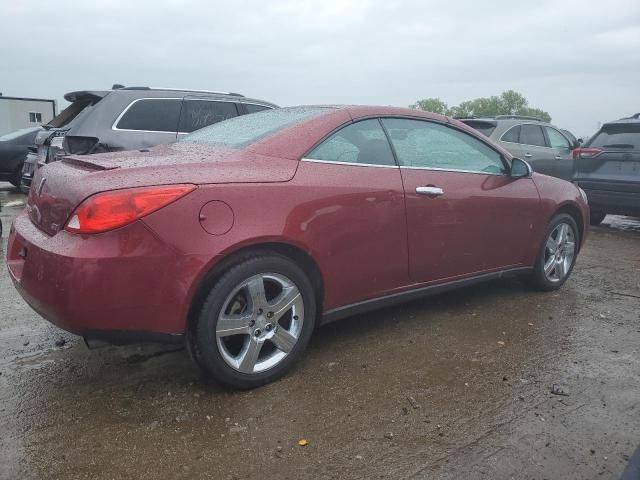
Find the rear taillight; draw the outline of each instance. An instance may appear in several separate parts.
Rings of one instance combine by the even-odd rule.
[[[78,206],[65,226],[66,232],[85,234],[100,233],[124,226],[157,210],[173,202],[195,190],[196,185],[173,185],[136,188],[119,190],[95,194],[85,200]]]
[[[593,158],[597,156],[603,152],[603,150],[598,148],[578,148],[573,150],[573,159],[586,158]]]

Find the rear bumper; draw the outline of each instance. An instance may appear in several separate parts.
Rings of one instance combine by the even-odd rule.
[[[583,183],[578,180],[577,184],[586,192],[589,204],[592,211],[598,211],[612,214],[629,215],[636,215],[640,214],[640,192],[629,191],[629,187],[617,189],[609,183],[600,185],[592,181]]]
[[[103,339],[123,343],[136,340],[173,340],[185,332],[189,289],[202,265],[200,259],[178,254],[162,242],[140,221],[114,231],[92,236],[73,235],[62,231],[51,237],[38,229],[24,213],[16,218],[10,233],[7,254],[8,270],[17,290],[32,308],[48,321],[68,331],[85,337]]]

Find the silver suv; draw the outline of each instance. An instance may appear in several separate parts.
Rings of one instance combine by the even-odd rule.
[[[459,120],[474,128],[493,140],[497,142],[514,156],[524,159],[531,164],[532,168],[537,172],[570,181],[573,177],[574,163],[572,151],[581,144],[570,132],[561,129],[534,117],[511,115],[502,115],[497,117],[469,118],[460,118]]]
[[[196,130],[226,119],[267,109],[278,108],[273,103],[252,99],[236,93],[148,87],[125,87],[115,84],[111,90],[101,91],[86,90],[67,93],[65,99],[72,103],[57,116],[44,126],[44,130],[38,133],[24,163],[20,188],[26,193],[29,189],[37,167],[69,154],[79,155],[146,148],[165,143],[170,143]]]

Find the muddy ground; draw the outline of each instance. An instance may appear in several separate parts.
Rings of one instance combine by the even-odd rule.
[[[302,364],[281,381],[250,392],[235,392],[201,384],[185,353],[151,346],[88,350],[80,340],[46,323],[23,302],[10,283],[3,261],[8,227],[21,206],[6,206],[1,213],[4,226],[0,288],[0,479],[179,479],[310,478],[569,479],[618,478],[640,439],[640,221],[609,216],[604,226],[593,229],[570,281],[557,293],[533,293],[517,280],[502,280],[346,320],[323,328],[316,334]],[[6,184],[0,184],[2,204],[24,199]],[[552,384],[559,384],[566,395],[551,395]],[[300,439],[308,440],[308,446],[297,446]]]

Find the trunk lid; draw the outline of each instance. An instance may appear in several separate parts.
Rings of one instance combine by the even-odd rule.
[[[86,198],[96,193],[119,189],[156,185],[165,185],[189,183],[194,184],[259,183],[286,182],[292,178],[299,163],[295,160],[270,157],[252,152],[212,146],[191,144],[173,144],[161,146],[148,150],[65,157],[60,161],[49,164],[37,170],[30,189],[26,208],[32,222],[49,235],[54,235],[63,228],[76,207]]]

